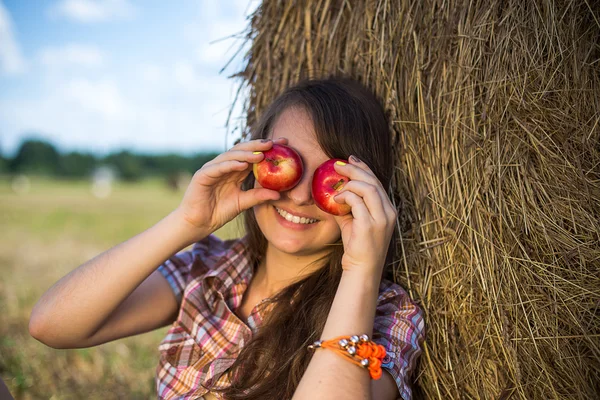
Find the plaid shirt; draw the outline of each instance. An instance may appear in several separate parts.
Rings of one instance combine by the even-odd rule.
[[[267,303],[267,307],[255,306],[247,320],[242,322],[233,312],[241,305],[243,295],[252,277],[253,270],[248,257],[244,239],[222,241],[212,235],[194,244],[191,250],[181,252],[168,259],[159,269],[171,286],[180,305],[178,317],[159,346],[160,358],[156,376],[158,397],[166,399],[200,399],[209,391],[206,387],[212,385],[216,388],[227,387],[229,383],[225,373],[235,360],[241,349],[252,337],[273,304]],[[387,352],[382,367],[391,373],[404,400],[412,399],[411,382],[410,378],[422,349],[425,333],[423,313],[400,286],[382,279],[379,291],[372,339],[386,348]]]

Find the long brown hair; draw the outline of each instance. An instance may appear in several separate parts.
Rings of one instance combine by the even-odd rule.
[[[261,304],[272,306],[256,335],[244,346],[228,373],[232,385],[220,391],[228,399],[288,399],[292,397],[307,367],[311,357],[305,346],[320,338],[341,277],[341,261],[343,249],[340,241],[321,262],[323,266],[307,277],[283,289],[269,301]],[[267,138],[275,122],[282,112],[290,107],[303,107],[311,117],[318,142],[324,153],[330,157],[347,159],[352,154],[366,162],[388,191],[393,173],[393,160],[390,130],[381,105],[373,93],[358,82],[344,78],[305,81],[288,89],[277,98],[264,113],[252,131],[252,139]],[[267,242],[256,221],[253,210],[249,209],[244,213],[249,251],[253,261],[253,265],[257,265],[266,252]],[[394,256],[394,242],[389,247],[386,262],[388,268]],[[254,177],[251,173],[243,184],[246,189],[253,187]]]

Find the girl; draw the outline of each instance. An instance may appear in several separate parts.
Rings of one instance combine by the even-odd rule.
[[[88,347],[173,324],[159,348],[160,360],[156,375],[158,396],[167,399],[383,399],[411,398],[410,378],[425,338],[423,313],[402,288],[382,277],[394,260],[392,240],[397,214],[386,191],[393,175],[391,136],[383,110],[372,93],[355,81],[333,78],[302,83],[285,91],[264,113],[252,133],[252,139],[238,144],[202,167],[194,175],[179,206],[151,228],[88,261],[57,282],[37,303],[30,319],[30,332],[35,338],[54,348]],[[264,188],[255,181],[251,169],[275,143],[292,147],[300,154],[306,169],[298,185],[282,193]],[[351,206],[351,213],[340,217],[327,214],[316,206],[311,195],[311,181],[315,168],[332,157],[349,160],[335,165],[336,172],[351,179],[334,200]],[[246,236],[241,239],[222,241],[210,234],[244,211]],[[192,250],[176,253],[192,243]],[[310,345],[322,338],[323,344]]]

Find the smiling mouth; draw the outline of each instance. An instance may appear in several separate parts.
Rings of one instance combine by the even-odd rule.
[[[281,209],[277,207],[275,207],[276,211],[285,219],[290,222],[298,224],[312,224],[318,222],[318,220],[314,219],[296,216],[287,212],[287,211]]]

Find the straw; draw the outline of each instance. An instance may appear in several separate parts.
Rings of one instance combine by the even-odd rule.
[[[556,1],[328,0],[264,1],[251,18],[247,34],[251,45],[240,78],[249,95],[244,101],[248,127],[285,87],[303,78],[343,74],[355,77],[374,89],[387,109],[394,137],[397,160],[395,182],[401,240],[396,244],[401,255],[393,276],[425,310],[428,335],[415,378],[415,398],[442,399],[596,399],[600,390],[600,9],[597,1]]]

